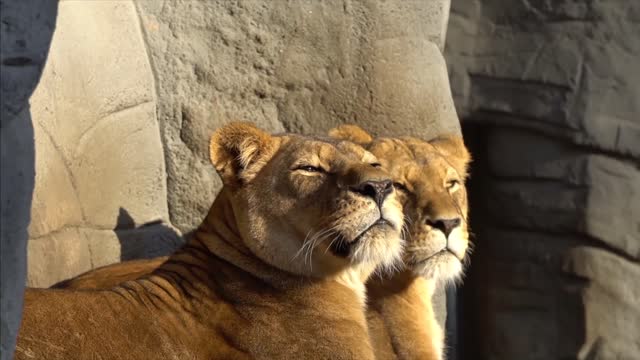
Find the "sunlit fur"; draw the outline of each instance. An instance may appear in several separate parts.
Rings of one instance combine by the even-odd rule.
[[[428,142],[418,139],[408,137],[397,139],[380,138],[373,141],[368,147],[370,151],[378,156],[382,164],[392,175],[399,188],[399,193],[404,206],[408,227],[404,260],[406,266],[416,274],[441,281],[454,280],[462,274],[463,264],[466,260],[469,242],[468,219],[468,207],[465,181],[467,174],[467,167],[470,157],[460,138],[455,136],[436,138]],[[454,227],[448,237],[439,229],[433,226],[435,221],[459,219],[459,225]]]
[[[398,189],[399,197],[404,207],[406,231],[403,232],[406,239],[404,258],[405,266],[416,274],[429,278],[443,281],[454,280],[462,274],[463,264],[468,259],[467,252],[469,245],[468,216],[468,207],[465,183],[470,156],[460,136],[453,135],[440,137],[427,141],[411,137],[389,138],[373,138],[364,130],[354,125],[343,125],[330,131],[330,136],[355,142],[364,146],[378,158],[383,167],[390,172]],[[437,220],[460,219],[459,226],[454,227],[448,237],[439,229],[431,225]]]
[[[379,207],[365,194],[352,191],[355,185],[368,181],[389,181],[389,175],[378,167],[376,158],[361,147],[346,141],[290,135],[271,136],[249,124],[235,123],[222,128],[211,139],[211,159],[225,184],[205,219],[185,246],[169,257],[140,261],[130,266],[132,280],[110,287],[107,280],[111,274],[117,283],[130,275],[117,266],[96,270],[97,280],[92,283],[88,273],[80,277],[84,281],[59,284],[65,290],[27,289],[16,358],[81,359],[91,357],[130,358],[321,359],[374,359],[364,312],[364,280],[375,267],[391,265],[401,254],[402,207],[392,190]],[[109,290],[76,290],[82,286],[109,286]],[[335,252],[335,241],[341,241],[341,252]],[[374,225],[382,217],[389,223]]]
[[[302,275],[323,276],[336,273],[352,265],[359,265],[363,269],[373,269],[377,266],[388,267],[399,261],[402,251],[402,241],[399,235],[403,225],[402,207],[394,190],[386,199],[380,209],[373,199],[352,191],[352,187],[365,180],[388,179],[389,175],[374,165],[379,161],[362,147],[349,142],[317,137],[311,140],[305,137],[294,135],[284,135],[273,138],[281,144],[270,161],[261,166],[259,170],[252,169],[261,176],[250,182],[235,195],[238,206],[242,206],[244,211],[239,212],[238,221],[244,224],[240,228],[244,236],[254,241],[246,243],[255,254],[276,267]],[[336,256],[329,247],[339,241],[352,246],[346,258]],[[373,225],[381,218],[388,220],[391,225]],[[308,165],[323,171],[306,171]],[[277,244],[269,243],[277,239]]]
[[[361,128],[353,125],[339,127],[330,131],[331,136],[360,143],[377,156],[382,164],[392,175],[404,206],[406,228],[403,233],[406,240],[403,269],[390,276],[373,276],[367,283],[368,306],[367,319],[371,337],[378,359],[416,359],[439,360],[444,358],[444,333],[436,320],[431,300],[437,282],[448,282],[459,278],[468,256],[467,196],[464,182],[470,157],[461,138],[457,136],[445,136],[429,141],[408,137],[398,138],[373,138]],[[453,228],[447,239],[443,231],[433,226],[435,221],[460,218],[460,225]]]
[[[434,251],[416,244],[427,243],[433,230],[419,220],[428,212],[417,209],[417,204],[431,204],[430,213],[435,215],[457,213],[458,209],[450,207],[452,203],[445,201],[434,202],[429,199],[443,199],[439,194],[445,193],[446,185],[441,180],[448,176],[457,177],[450,171],[455,171],[459,179],[464,180],[469,156],[460,138],[455,136],[438,139],[430,143],[415,139],[378,139],[372,144],[373,138],[358,126],[345,126],[331,132],[331,136],[358,142],[372,149],[384,165],[395,170],[392,175],[398,180],[412,183],[412,191],[419,189],[413,199],[405,194],[401,196],[407,214],[405,236],[412,254],[405,257],[407,263],[418,263],[417,267],[398,271],[395,275],[377,276],[370,278],[367,284],[368,307],[367,320],[377,359],[422,359],[435,360],[443,358],[444,333],[436,321],[431,301],[436,279],[417,276],[416,273],[434,276],[449,273],[449,279],[459,276],[460,263],[453,260],[447,271],[439,271],[440,262],[415,262],[411,260],[430,255]],[[127,262],[94,270],[62,284],[71,288],[107,288],[117,284],[123,273],[129,271],[136,276],[139,264],[131,264]],[[451,197],[456,201],[462,214],[466,220],[467,202],[464,181]],[[163,259],[141,260],[149,273],[162,263]],[[454,230],[451,236],[461,235],[464,241],[456,243],[467,244],[467,225],[465,220],[459,230]],[[428,263],[436,266],[431,270],[424,267]],[[441,235],[434,235],[436,242],[441,240]]]

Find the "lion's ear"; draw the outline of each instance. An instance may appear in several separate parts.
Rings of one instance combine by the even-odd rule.
[[[458,135],[442,135],[428,142],[445,158],[446,158],[461,175],[466,177],[468,166],[471,161],[471,156],[465,145],[462,137]]]
[[[356,125],[341,125],[334,128],[329,131],[328,135],[333,138],[337,139],[350,141],[357,144],[362,145],[367,145],[373,141],[373,137],[363,129]]]
[[[212,135],[210,143],[210,158],[214,166],[220,175],[225,185],[230,185],[235,186],[251,180],[264,165],[268,162],[275,152],[278,143],[274,137],[267,133],[259,129],[252,124],[247,122],[232,122],[219,129]]]

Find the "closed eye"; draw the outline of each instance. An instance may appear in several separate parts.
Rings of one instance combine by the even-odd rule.
[[[300,165],[302,166],[298,166],[293,169],[294,171],[298,170],[313,173],[326,173],[326,172],[323,168],[309,165]]]
[[[379,163],[371,163],[370,165],[375,168],[380,168],[381,166],[381,164]]]

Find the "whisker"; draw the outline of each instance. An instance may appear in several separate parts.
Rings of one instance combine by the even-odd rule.
[[[304,240],[303,239],[303,243],[301,247],[296,253],[291,260],[293,261],[294,260],[302,253],[307,243],[308,238],[312,231],[312,229],[310,229],[307,233]]]
[[[303,250],[305,253],[305,264],[309,261],[310,268],[312,271],[312,262],[313,252],[316,247],[327,238],[332,235],[332,232],[338,227],[335,225],[330,227],[314,233],[312,237],[303,245]]]
[[[327,247],[324,253],[326,254],[327,252],[340,237],[339,234],[336,234]]]

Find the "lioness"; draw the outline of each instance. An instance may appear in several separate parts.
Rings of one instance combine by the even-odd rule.
[[[436,320],[431,301],[436,281],[451,281],[462,273],[463,261],[467,259],[468,237],[467,217],[468,209],[466,189],[464,183],[470,156],[460,136],[445,136],[429,141],[409,137],[393,138],[373,138],[361,128],[349,124],[331,130],[331,136],[361,144],[378,157],[383,167],[391,173],[403,204],[408,230],[403,258],[405,268],[389,277],[372,277],[367,283],[368,299],[367,318],[376,355],[379,359],[443,359],[444,335]]]
[[[470,157],[461,137],[453,136],[441,137],[429,142],[409,137],[399,138],[373,138],[361,128],[351,125],[344,125],[330,131],[330,136],[362,144],[377,156],[381,163],[389,169],[399,190],[408,224],[407,241],[404,257],[405,268],[391,276],[370,278],[367,284],[368,309],[367,316],[373,345],[378,359],[442,359],[444,339],[442,331],[436,321],[431,302],[436,281],[453,279],[460,275],[468,244],[467,211],[467,197],[464,182]],[[58,287],[79,288],[109,288],[118,284],[124,279],[133,279],[150,272],[167,259],[162,257],[153,259],[132,261],[102,267],[61,283]]]
[[[212,161],[225,185],[193,238],[152,273],[139,279],[125,282],[109,290],[71,290],[27,289],[16,354],[18,359],[75,359],[98,358],[127,359],[169,358],[184,359],[373,359],[373,352],[368,337],[364,308],[364,280],[375,267],[391,265],[401,254],[402,209],[389,176],[379,168],[378,160],[363,148],[350,142],[288,134],[273,136],[243,122],[224,126],[212,136],[210,151]]]

